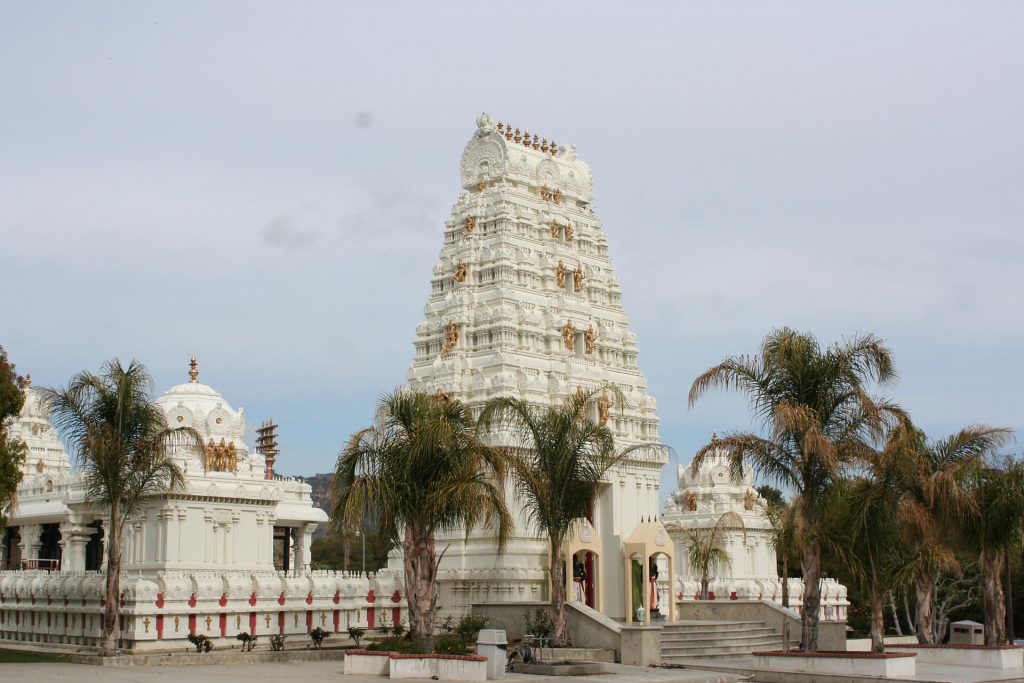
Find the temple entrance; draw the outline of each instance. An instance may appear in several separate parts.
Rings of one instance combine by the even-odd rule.
[[[20,567],[20,550],[19,545],[21,538],[17,528],[9,527],[4,530],[3,542],[3,552],[2,557],[6,559],[0,569],[15,569]]]
[[[62,537],[59,528],[59,524],[43,524],[40,536],[40,548],[36,568],[56,571],[60,569],[62,550],[60,543]]]
[[[99,571],[102,567],[103,563],[104,545],[104,533],[101,521],[96,521],[89,525],[89,526],[95,529],[88,542],[85,549],[85,571]]]
[[[674,574],[674,552],[666,530],[659,521],[639,522],[623,547],[624,557],[626,622],[638,621],[649,625],[652,618],[673,620],[675,613],[671,578]],[[668,590],[663,589],[659,581],[661,573],[658,562],[663,558],[667,566]]]
[[[275,527],[273,539],[274,557],[274,566],[277,571],[290,571],[292,562],[291,554],[292,548],[292,533],[293,531],[291,527]]]

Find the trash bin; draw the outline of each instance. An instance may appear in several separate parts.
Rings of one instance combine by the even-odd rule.
[[[949,644],[954,645],[984,645],[984,625],[970,620],[964,620],[950,623]]]
[[[489,629],[481,629],[477,641],[477,655],[487,658],[487,680],[504,679],[507,661],[507,647],[508,643],[505,630]]]

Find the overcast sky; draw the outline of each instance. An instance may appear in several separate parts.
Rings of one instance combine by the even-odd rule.
[[[685,398],[694,376],[729,355],[753,352],[766,332],[783,324],[814,333],[824,344],[856,332],[875,332],[891,345],[901,380],[887,390],[932,437],[978,422],[1022,429],[1024,267],[1024,2],[493,3],[15,2],[0,3],[0,343],[37,384],[55,385],[114,356],[146,362],[160,391],[185,380],[191,353],[200,359],[201,378],[247,412],[250,427],[269,416],[282,426],[280,471],[291,474],[328,471],[348,434],[369,422],[377,396],[403,382],[450,208],[458,196],[459,159],[480,111],[576,147],[595,173],[595,208],[604,224],[651,394],[658,399],[662,438],[684,463],[712,433],[752,426],[740,395],[713,395],[688,411]],[[672,465],[663,472],[662,497],[675,487]]]

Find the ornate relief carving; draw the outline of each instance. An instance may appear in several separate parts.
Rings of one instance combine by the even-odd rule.
[[[542,200],[547,201],[551,200],[551,193],[546,185],[540,188],[540,195]]]
[[[697,499],[695,495],[691,492],[687,491],[684,497],[684,501],[688,510],[691,511],[697,511]]]
[[[578,265],[573,274],[574,290],[577,293],[581,293],[583,289],[584,275],[583,270],[581,265]]]
[[[557,238],[559,234],[560,227],[556,220],[552,220],[550,224],[550,230],[552,238]]]
[[[585,345],[585,354],[593,354],[595,349],[595,343],[596,335],[592,325],[589,325],[584,337]]]
[[[574,230],[571,224],[567,224],[565,227],[565,238],[566,242],[571,242],[574,237]]]
[[[563,262],[559,260],[556,270],[556,283],[559,288],[564,289],[566,286],[566,268]]]
[[[439,388],[433,395],[434,400],[446,406],[452,403],[452,395],[446,392]]]
[[[465,281],[467,277],[467,273],[468,269],[464,261],[460,261],[457,265],[452,277],[453,280],[460,283]]]
[[[232,472],[237,472],[237,465],[238,461],[237,454],[234,443],[226,443],[223,437],[217,445],[211,437],[204,449],[204,466],[207,471]]]
[[[474,232],[476,225],[476,216],[467,216],[465,220],[464,227],[464,236],[468,237],[468,236]]]
[[[459,338],[459,332],[458,325],[450,320],[444,330],[445,340],[442,347],[445,352],[449,351],[457,345]]]
[[[562,331],[563,341],[568,351],[573,351],[575,344],[575,329],[572,321],[570,318],[563,327]]]
[[[613,403],[606,393],[602,393],[597,402],[599,419],[599,426],[605,427],[610,417],[610,409]]]
[[[743,506],[745,510],[753,510],[755,499],[754,495],[752,490],[747,489],[744,495],[743,502]]]

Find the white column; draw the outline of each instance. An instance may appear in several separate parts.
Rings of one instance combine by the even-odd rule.
[[[62,548],[61,571],[83,571],[85,567],[85,550],[94,529],[75,522],[65,522],[60,525],[61,538],[60,543]]]
[[[41,547],[40,537],[42,530],[41,525],[24,525],[19,528],[20,540],[18,544],[22,560],[38,560]]]

